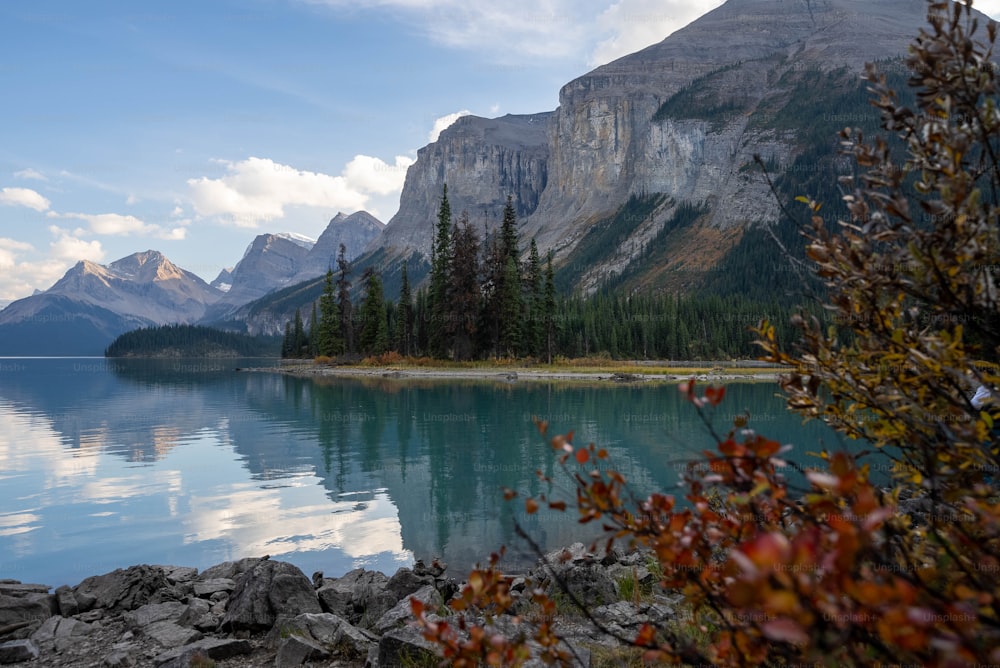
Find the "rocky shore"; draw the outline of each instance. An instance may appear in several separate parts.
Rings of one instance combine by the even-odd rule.
[[[461,583],[446,574],[446,566],[435,562],[428,567],[421,562],[390,575],[358,568],[334,579],[317,572],[310,578],[292,564],[262,557],[217,564],[200,572],[191,567],[138,565],[85,579],[74,587],[57,587],[0,579],[0,663],[63,668],[102,667],[208,668],[322,666],[387,668],[436,665],[437,659],[413,623],[409,598],[416,598],[437,614],[452,615],[445,604],[460,591]],[[578,544],[550,553],[536,568],[522,576],[511,576],[511,588],[522,612],[529,610],[528,580],[558,596],[557,578],[568,586],[605,627],[630,635],[644,622],[662,623],[672,617],[678,600],[661,593],[644,555],[617,552],[595,556]],[[582,666],[590,665],[592,652],[613,651],[616,642],[601,637],[592,624],[568,608],[558,627]],[[512,615],[492,622],[508,632],[518,623]]]

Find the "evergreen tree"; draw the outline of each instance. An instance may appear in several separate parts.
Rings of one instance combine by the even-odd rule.
[[[295,312],[293,330],[293,357],[301,357],[308,351],[308,341],[305,333],[302,319],[300,309],[297,308]]]
[[[508,195],[503,211],[500,234],[501,252],[504,259],[504,264],[506,264],[507,259],[512,257],[519,261],[520,256],[519,243],[519,239],[517,231],[517,218],[512,196]]]
[[[401,281],[397,320],[398,324],[397,329],[398,333],[396,347],[400,354],[407,356],[414,354],[414,309],[407,269],[407,265],[405,261],[402,268]]]
[[[542,280],[540,260],[536,243],[533,238],[530,244],[529,257],[524,274],[524,324],[522,353],[536,358],[542,354],[543,344],[543,307]]]
[[[362,353],[369,356],[382,354],[388,349],[389,341],[382,282],[378,273],[370,269],[366,273],[366,296],[360,308],[361,324],[361,330],[359,336],[359,346]]]
[[[312,304],[308,335],[309,345],[309,356],[314,357],[318,355],[317,348],[317,340],[319,331],[318,326],[317,305],[315,301]]]
[[[337,300],[341,341],[343,342],[338,353],[343,352],[350,353],[355,351],[353,315],[353,307],[350,295],[351,286],[350,275],[351,269],[350,264],[346,259],[346,247],[342,242],[339,247],[337,262],[339,277],[337,283]]]
[[[447,354],[447,314],[448,310],[447,295],[449,281],[448,276],[451,265],[451,212],[447,194],[447,186],[445,183],[439,209],[435,240],[432,250],[432,261],[428,299],[431,320],[428,334],[429,350],[431,357],[444,358]]]
[[[475,231],[470,222],[467,212],[462,212],[459,223],[453,228],[452,261],[449,274],[448,305],[448,332],[452,351],[455,359],[469,359],[474,356],[476,347],[475,342],[480,301],[479,267],[478,263],[479,249],[479,241]]]
[[[547,362],[551,365],[557,336],[556,303],[556,296],[552,256],[551,250],[548,255],[545,273],[542,310],[544,334],[545,340],[545,351]]]
[[[500,311],[501,290],[505,265],[497,234],[488,235],[482,246],[482,271],[480,316],[478,329],[480,333],[480,350],[487,355],[496,358],[500,356],[501,323],[499,315]]]
[[[515,357],[519,350],[521,334],[521,322],[522,304],[519,272],[516,259],[512,257],[507,260],[503,283],[501,287],[499,317],[501,328],[500,343],[500,354],[505,357]]]
[[[317,339],[315,343],[316,354],[331,357],[343,352],[343,342],[340,325],[340,315],[334,291],[333,270],[328,268],[325,279],[324,291],[320,298],[319,319],[318,326],[314,328],[317,332]]]
[[[291,321],[287,321],[285,325],[285,330],[281,350],[281,358],[291,358],[293,355],[293,334]]]
[[[427,290],[423,288],[417,291],[414,312],[414,330],[413,343],[414,349],[412,354],[422,356],[427,354],[429,344],[428,339],[429,319]]]

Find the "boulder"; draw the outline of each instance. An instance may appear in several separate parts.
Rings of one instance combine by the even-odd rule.
[[[10,664],[33,660],[38,658],[40,653],[39,649],[35,643],[29,639],[18,639],[0,644],[0,664]]]
[[[427,585],[432,585],[436,582],[434,576],[429,573],[418,574],[409,568],[402,567],[390,578],[387,584],[387,588],[393,595],[396,601],[399,601]]]
[[[353,624],[358,624],[368,627],[396,604],[399,599],[386,589],[390,578],[377,571],[368,571],[364,569],[356,569],[335,580],[323,580],[322,586],[316,591],[324,610],[344,618]]]
[[[197,598],[193,598],[189,603],[182,614],[177,620],[178,624],[198,629],[202,631],[213,630],[218,626],[221,616],[214,614],[211,610],[211,604],[207,601]]]
[[[23,596],[12,596],[0,595],[0,627],[27,621],[40,624],[54,615],[49,595],[35,593]]]
[[[322,609],[311,581],[295,566],[286,562],[264,560],[238,577],[235,589],[229,600],[220,627],[224,631],[248,630],[252,632],[265,631],[271,628],[279,615],[294,616],[304,613],[321,613]]]
[[[347,620],[331,613],[316,614],[308,613],[291,618],[281,618],[272,629],[266,640],[267,647],[278,647],[283,638],[294,636],[313,641],[332,653],[336,653],[342,658],[350,658],[359,659],[365,657],[372,647],[377,645],[378,638],[369,632],[351,625]]]
[[[204,635],[195,629],[181,626],[172,621],[164,620],[154,622],[140,629],[142,634],[152,639],[165,648],[174,648],[181,647],[202,639]]]
[[[217,592],[232,592],[235,588],[235,580],[228,578],[212,578],[205,580],[201,580],[193,583],[193,591],[195,595],[201,598],[209,598]]]
[[[237,561],[229,561],[210,567],[201,573],[197,579],[203,581],[214,579],[235,579],[240,575],[252,569],[264,559],[255,557],[241,559]]]
[[[307,638],[292,635],[281,640],[279,645],[274,664],[276,668],[289,668],[302,665],[309,661],[329,659],[330,653],[318,643]]]
[[[32,635],[31,639],[37,642],[46,642],[64,638],[87,636],[95,629],[92,625],[73,618],[67,618],[59,616],[53,616],[44,622]]]
[[[422,631],[415,627],[405,626],[390,631],[381,637],[378,647],[378,668],[408,668],[412,666],[437,665],[441,662],[441,656],[435,652],[435,646],[423,637]]]
[[[129,627],[133,629],[146,626],[163,620],[175,621],[184,613],[187,608],[183,603],[171,602],[147,604],[123,615],[123,619]]]
[[[11,581],[4,583],[0,583],[0,595],[15,596],[24,596],[28,594],[47,594],[51,588],[47,585],[37,584],[25,584],[15,581]]]
[[[59,609],[59,614],[65,617],[70,617],[79,613],[80,609],[72,590],[69,586],[63,585],[56,589],[55,594]]]
[[[172,584],[186,583],[195,580],[198,576],[198,568],[163,565],[158,567],[162,569],[169,582]]]
[[[375,625],[374,630],[382,635],[413,620],[410,598],[414,598],[421,601],[429,611],[433,611],[443,606],[444,602],[440,594],[433,585],[426,585],[401,601],[380,618]]]
[[[159,668],[190,668],[193,658],[198,657],[219,661],[238,656],[250,654],[253,648],[250,642],[246,640],[211,638],[206,638],[186,646],[173,649],[157,656],[154,660],[154,664]],[[205,665],[204,660],[200,665]]]
[[[86,611],[96,607],[124,611],[133,610],[149,602],[158,591],[170,585],[162,568],[146,565],[138,565],[85,579],[72,590],[81,611]]]
[[[103,663],[104,668],[130,668],[136,665],[134,657],[127,650],[117,649],[105,656]]]

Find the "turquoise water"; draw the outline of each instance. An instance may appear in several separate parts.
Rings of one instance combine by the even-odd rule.
[[[0,577],[57,586],[139,562],[205,567],[226,560],[266,554],[333,577],[359,566],[391,572],[418,559],[443,558],[457,576],[505,544],[511,569],[534,560],[513,532],[519,522],[545,547],[594,538],[594,530],[556,512],[525,516],[522,504],[502,501],[503,486],[533,493],[544,491],[534,472],[555,473],[555,455],[532,423],[532,415],[549,420],[553,433],[574,429],[576,444],[596,443],[608,449],[615,464],[640,493],[675,488],[686,461],[713,443],[698,417],[672,384],[410,381],[383,379],[299,379],[277,374],[238,372],[235,367],[274,366],[274,360],[123,361],[96,358],[0,359]],[[733,414],[748,410],[756,430],[793,445],[791,460],[814,464],[807,451],[842,447],[837,434],[785,411],[774,383],[732,383],[715,417],[720,432],[728,429]]]

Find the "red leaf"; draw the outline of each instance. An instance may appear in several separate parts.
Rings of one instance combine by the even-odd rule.
[[[723,385],[717,388],[708,385],[705,392],[705,396],[708,401],[713,407],[719,405],[722,401],[724,397],[726,389]]]
[[[538,511],[539,506],[538,502],[531,498],[527,498],[525,502],[526,511],[529,515],[534,513]]]
[[[413,616],[418,618],[422,616],[424,609],[424,603],[416,598],[411,598],[410,601],[411,609]]]
[[[582,448],[576,451],[575,456],[578,463],[582,465],[586,463],[589,459],[589,452],[585,449]]]
[[[566,501],[553,501],[548,504],[549,508],[560,511],[565,511],[567,506]]]

